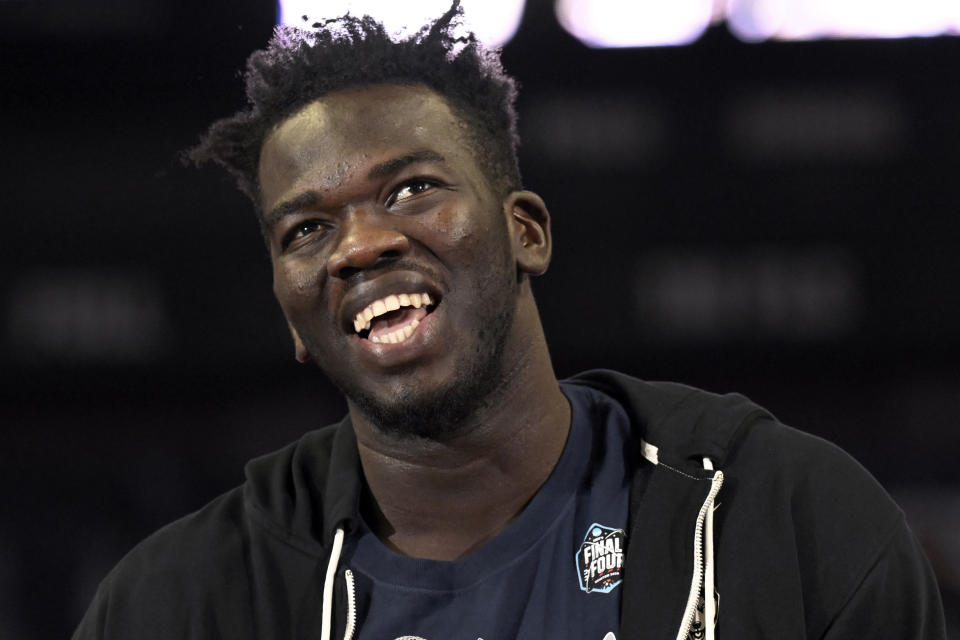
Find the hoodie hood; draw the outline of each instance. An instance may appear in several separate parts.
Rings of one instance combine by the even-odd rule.
[[[359,456],[354,432],[348,416],[341,422],[307,434],[298,441],[276,452],[250,461],[245,468],[244,498],[252,517],[279,536],[310,551],[330,548],[334,530],[339,527],[349,532],[356,524],[362,485]]]
[[[251,460],[246,466],[245,500],[253,517],[276,534],[307,549],[330,548],[336,528],[340,527],[349,533],[356,525],[362,481],[355,435],[348,416],[338,423],[307,434],[298,441],[276,452]],[[740,394],[718,395],[677,383],[644,381],[610,370],[597,369],[584,372],[565,381],[595,389],[612,397],[622,405],[643,439],[657,448],[661,461],[702,474],[702,458],[710,458],[718,468],[723,468],[738,439],[749,425],[762,418],[772,419],[771,414]]]
[[[598,390],[618,400],[631,418],[638,450],[623,452],[636,465],[632,476],[619,638],[713,638],[713,622],[724,637],[852,637],[945,638],[942,608],[932,573],[897,507],[863,468],[836,447],[776,422],[768,413],[738,394],[715,395],[677,384],[641,381],[615,372],[597,370],[584,373],[568,382]],[[224,494],[200,510],[165,527],[134,548],[104,581],[74,638],[206,638],[212,635],[241,639],[307,640],[348,637],[367,609],[351,595],[350,569],[338,566],[338,550],[346,532],[356,526],[363,479],[351,421],[347,420],[304,435],[298,442],[247,464],[245,485]],[[713,511],[716,515],[716,548],[713,544]]]
[[[630,503],[631,538],[645,541],[627,553],[626,572],[640,574],[653,571],[660,579],[624,583],[624,598],[648,603],[656,610],[665,612],[653,637],[691,627],[698,598],[704,596],[704,586],[712,585],[712,504],[723,482],[722,468],[746,426],[770,414],[738,394],[716,395],[679,384],[641,381],[612,371],[594,369],[565,382],[599,390],[617,400],[629,415],[641,450],[635,453],[656,463],[634,477]],[[273,538],[314,558],[314,564],[294,619],[298,621],[292,637],[307,638],[320,626],[322,639],[330,638],[332,629],[352,628],[354,597],[349,587],[335,586],[351,582],[338,561],[344,536],[357,524],[363,479],[355,435],[348,416],[337,424],[305,435],[301,440],[273,454],[253,460],[247,465],[244,492],[247,513]],[[622,630],[652,630],[650,620],[638,617],[634,611],[623,611]],[[639,523],[659,521],[672,524],[643,534],[637,528]],[[697,540],[697,544],[677,548],[677,539]]]
[[[663,382],[647,382],[610,370],[597,369],[584,372],[566,381],[596,389],[616,399],[624,408],[643,439],[658,449],[660,459],[675,466],[701,468],[702,458],[708,458],[719,468],[723,468],[737,441],[749,425],[761,419],[774,419],[771,414],[742,395],[734,393],[719,395],[677,383]]]
[[[621,613],[621,633],[623,637],[690,638],[714,639],[718,607],[714,550],[714,515],[717,497],[724,482],[723,468],[750,425],[772,416],[764,410],[738,394],[717,395],[675,383],[645,382],[613,371],[598,370],[582,373],[569,382],[594,388],[616,399],[626,410],[640,442],[640,456],[654,464],[641,468],[632,482],[630,505],[630,536],[635,544],[628,546],[624,575],[635,577],[624,581],[623,602],[644,602],[643,610],[658,612],[653,617],[636,607],[624,607]]]

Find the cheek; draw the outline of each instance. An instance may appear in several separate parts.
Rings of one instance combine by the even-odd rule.
[[[296,307],[308,303],[317,295],[322,285],[321,273],[319,269],[313,268],[306,268],[302,265],[286,265],[274,265],[274,294],[286,311],[288,307]]]
[[[506,229],[500,224],[501,220],[493,214],[484,212],[482,207],[474,206],[462,210],[455,207],[444,207],[429,222],[427,231],[433,235],[436,243],[450,249],[488,255],[502,243],[507,242],[505,235]]]
[[[472,236],[472,232],[468,224],[468,219],[466,215],[460,215],[453,207],[447,207],[438,212],[433,221],[431,231],[436,234],[443,244],[449,247],[454,247],[459,245]]]

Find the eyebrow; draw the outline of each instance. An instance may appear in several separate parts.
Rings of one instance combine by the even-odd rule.
[[[396,173],[409,166],[421,162],[445,162],[445,157],[431,150],[421,150],[379,163],[370,169],[367,175],[368,180],[380,179]],[[269,227],[275,224],[284,217],[309,207],[315,207],[322,199],[316,191],[307,191],[279,204],[264,215],[264,223]]]
[[[382,178],[397,172],[412,164],[423,162],[444,162],[445,158],[439,154],[431,150],[421,150],[396,158],[381,163],[373,167],[367,174],[368,179]]]
[[[273,208],[264,215],[264,222],[268,228],[275,224],[284,217],[308,207],[315,206],[320,200],[320,195],[313,191],[307,191],[281,203]]]

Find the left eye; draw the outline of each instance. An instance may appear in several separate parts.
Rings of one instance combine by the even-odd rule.
[[[392,193],[388,199],[387,204],[389,206],[411,199],[437,186],[435,182],[424,179],[417,179],[406,182],[401,185]]]

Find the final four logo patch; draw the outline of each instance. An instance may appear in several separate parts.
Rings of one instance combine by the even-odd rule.
[[[595,592],[609,593],[622,582],[625,541],[625,532],[621,529],[615,529],[594,523],[588,529],[584,539],[575,557],[578,570],[580,589],[587,593]]]

